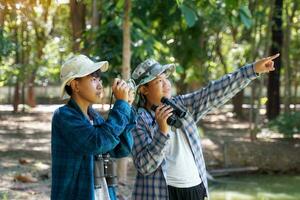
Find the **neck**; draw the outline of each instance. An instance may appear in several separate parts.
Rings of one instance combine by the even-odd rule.
[[[152,104],[147,101],[145,108],[146,106],[146,109],[151,110]]]
[[[78,105],[85,116],[88,117],[88,108],[90,104],[91,103],[83,99],[78,97],[79,96],[74,96],[72,97]]]
[[[146,105],[145,106],[146,109],[151,110],[153,109],[151,109],[153,105],[157,106],[161,103],[155,103],[147,101]]]

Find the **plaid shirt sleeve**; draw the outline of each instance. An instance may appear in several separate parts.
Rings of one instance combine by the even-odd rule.
[[[169,140],[169,135],[166,136],[160,132],[156,129],[149,130],[145,127],[149,127],[141,117],[146,115],[142,115],[138,117],[138,118],[136,127],[132,131],[134,142],[132,153],[134,162],[136,168],[140,173],[144,175],[148,175],[155,171],[161,164],[164,158],[164,150],[168,140]],[[154,131],[153,137],[150,136],[152,131]]]
[[[218,80],[212,81],[205,87],[199,90],[192,93],[177,96],[175,99],[178,100],[186,107],[191,111],[193,117],[196,122],[204,116],[208,112],[214,107],[218,107],[224,104],[240,91],[246,87],[250,82],[258,77],[253,68],[253,64],[249,64],[231,73],[225,75]]]

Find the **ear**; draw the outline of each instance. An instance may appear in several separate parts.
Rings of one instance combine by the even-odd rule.
[[[141,94],[146,95],[149,93],[148,88],[144,86],[141,86],[139,90]]]
[[[74,79],[74,80],[71,81],[70,84],[71,87],[73,92],[75,93],[76,91],[76,93],[79,92],[78,81]]]

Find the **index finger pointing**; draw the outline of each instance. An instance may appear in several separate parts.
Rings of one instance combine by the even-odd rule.
[[[273,60],[281,55],[279,54],[281,53],[278,53],[272,56],[267,57],[268,60]]]

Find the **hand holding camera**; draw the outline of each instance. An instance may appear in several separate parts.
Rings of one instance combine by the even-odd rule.
[[[126,82],[123,80],[116,78],[114,81],[112,88],[112,91],[114,95],[117,100],[123,100],[128,102],[128,98],[129,88]]]
[[[121,80],[123,79],[116,78],[114,81],[112,88],[112,92],[116,99],[118,99],[126,101],[130,104],[132,104],[134,100],[135,94],[135,84],[133,80],[131,79],[130,79],[127,81]]]

